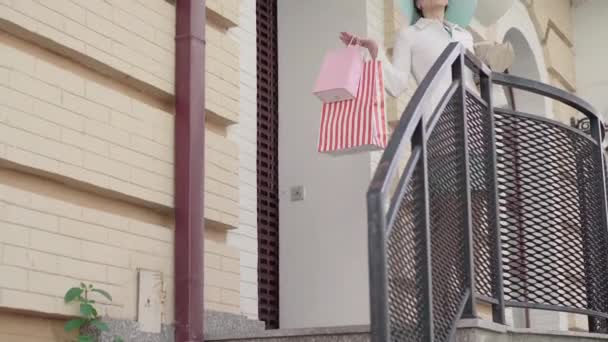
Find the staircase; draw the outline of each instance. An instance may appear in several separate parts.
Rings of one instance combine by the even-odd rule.
[[[587,316],[589,332],[608,334],[608,237],[605,157],[602,148],[602,125],[594,109],[578,97],[546,84],[510,75],[493,73],[460,45],[453,43],[448,46],[433,66],[410,101],[382,157],[368,192],[371,328],[371,341],[423,341],[448,342],[455,338],[474,342],[486,333],[477,327],[466,334],[456,328],[462,319],[476,319],[481,304],[492,307],[492,322],[503,328],[498,335],[488,340],[513,341],[521,332],[506,330],[505,307],[514,307],[574,313]],[[525,113],[493,106],[491,95],[495,86],[503,86],[555,100],[573,108],[589,120],[591,129],[585,132],[546,118],[543,113]],[[420,109],[442,73],[451,72],[453,81],[430,117],[426,119]],[[466,83],[464,75],[471,70],[480,81],[481,96]],[[560,335],[549,340],[569,339]],[[548,340],[543,337],[533,337],[534,341]],[[411,154],[403,153],[411,146]]]
[[[608,231],[605,157],[602,148],[602,125],[594,109],[580,98],[551,86],[511,75],[493,73],[458,43],[452,43],[443,52],[413,95],[381,159],[368,192],[368,211],[371,326],[321,329],[264,331],[219,338],[209,337],[207,341],[323,341],[486,342],[550,341],[565,342],[608,341]],[[556,100],[575,109],[589,120],[590,130],[582,131],[544,117],[543,113],[524,113],[505,108],[494,108],[491,95],[495,86],[512,88]],[[507,307],[526,308],[574,313],[587,316],[589,332],[549,332],[513,329],[506,326],[505,311]],[[420,110],[443,73],[451,72],[453,81],[430,117],[426,118]],[[464,75],[471,70],[480,81],[481,96],[466,83]],[[492,308],[491,321],[478,320],[481,304]]]

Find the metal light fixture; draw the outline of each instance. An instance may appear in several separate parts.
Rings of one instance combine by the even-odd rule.
[[[589,133],[591,128],[591,124],[589,118],[575,119],[577,118],[572,117],[570,120],[571,126],[580,130],[584,132]]]
[[[588,134],[591,134],[591,123],[589,118],[575,119],[577,118],[571,117],[570,122],[571,126]],[[607,130],[608,130],[608,126],[604,123],[602,123],[603,128],[602,133],[604,138]]]

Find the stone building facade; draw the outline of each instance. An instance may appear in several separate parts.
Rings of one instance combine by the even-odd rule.
[[[116,320],[135,321],[142,315],[137,296],[142,286],[137,277],[141,270],[157,272],[159,279],[154,288],[160,302],[158,313],[164,326],[174,321],[174,278],[173,249],[174,225],[175,3],[165,0],[0,0],[0,341],[62,341],[67,337],[61,329],[65,319],[77,313],[77,308],[62,302],[66,290],[85,281],[111,292],[114,301],[100,303],[104,315]],[[257,139],[256,0],[207,0],[206,110],[205,211],[205,310],[258,320]],[[496,23],[485,27],[476,17],[469,28],[477,40],[512,41],[518,62],[511,71],[577,93],[577,71],[575,8],[570,0],[516,0],[509,12]],[[359,0],[364,9],[365,34],[381,40],[390,52],[395,30],[404,23],[395,0]],[[536,104],[532,99],[529,105],[541,105],[546,115],[567,123],[575,113],[552,102]],[[408,94],[388,102],[390,121],[394,124],[415,88],[413,83]],[[582,326],[574,319],[565,319],[563,328]],[[380,156],[374,152],[368,162],[371,171]],[[290,191],[285,183],[280,190],[281,195]]]
[[[65,290],[82,282],[91,283],[113,294],[113,302],[100,302],[103,314],[116,319],[136,320],[138,316],[138,271],[145,270],[159,272],[160,281],[157,287],[163,324],[172,324],[174,307],[173,260],[174,128],[175,4],[170,1],[127,0],[57,1],[8,0],[0,2],[0,162],[0,340],[61,341],[61,321],[77,312],[77,307],[63,304]],[[257,318],[255,186],[255,1],[218,0],[207,1],[206,138],[205,221],[207,228],[205,244],[205,309]]]

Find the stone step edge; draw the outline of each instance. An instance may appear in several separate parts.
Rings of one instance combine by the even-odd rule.
[[[357,326],[329,327],[296,329],[290,329],[268,330],[261,332],[253,332],[249,334],[228,336],[205,336],[205,341],[228,341],[254,339],[274,338],[303,337],[343,335],[362,335],[370,333],[370,327],[366,325],[357,325]]]
[[[462,331],[468,329],[487,331],[501,334],[524,335],[529,335],[547,337],[567,337],[578,338],[595,339],[603,341],[608,341],[608,335],[604,334],[574,331],[564,331],[546,330],[530,328],[516,328],[499,324],[489,321],[478,319],[462,319],[457,324],[457,330]]]

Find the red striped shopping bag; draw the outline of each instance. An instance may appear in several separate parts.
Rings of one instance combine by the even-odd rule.
[[[385,148],[387,143],[387,123],[385,107],[385,96],[382,63],[378,60],[364,62],[363,70],[356,98],[332,103],[323,103],[318,144],[318,152],[336,155],[350,154],[358,152],[379,150]]]

